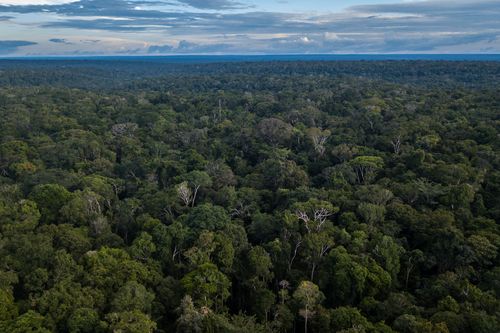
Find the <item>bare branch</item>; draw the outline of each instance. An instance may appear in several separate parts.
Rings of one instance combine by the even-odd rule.
[[[310,219],[306,212],[302,211],[298,211],[297,210],[296,215],[298,219],[303,221],[308,232],[309,234],[311,230],[309,225]]]

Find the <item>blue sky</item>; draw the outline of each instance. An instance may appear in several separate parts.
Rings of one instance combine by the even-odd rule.
[[[380,53],[500,53],[500,0],[359,0],[353,1],[339,0],[53,0],[0,0],[0,56],[81,55],[145,55],[168,54],[311,54],[323,53],[336,54]]]

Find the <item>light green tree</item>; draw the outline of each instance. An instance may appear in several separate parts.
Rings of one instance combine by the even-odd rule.
[[[305,321],[304,328],[305,333],[307,333],[308,326],[308,322],[309,318],[313,317],[315,313],[315,309],[321,302],[324,298],[324,294],[320,291],[318,286],[313,283],[309,281],[302,281],[294,293],[293,297],[303,308],[298,313],[303,317]]]

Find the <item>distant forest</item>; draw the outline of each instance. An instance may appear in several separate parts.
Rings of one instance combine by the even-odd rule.
[[[500,62],[426,61],[294,61],[210,63],[157,63],[145,61],[63,60],[0,60],[0,332],[141,333],[265,333],[325,333],[500,333]]]

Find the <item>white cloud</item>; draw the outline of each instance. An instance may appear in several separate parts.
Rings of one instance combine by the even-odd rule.
[[[339,40],[340,38],[338,34],[333,32],[325,32],[324,35],[325,40]]]

